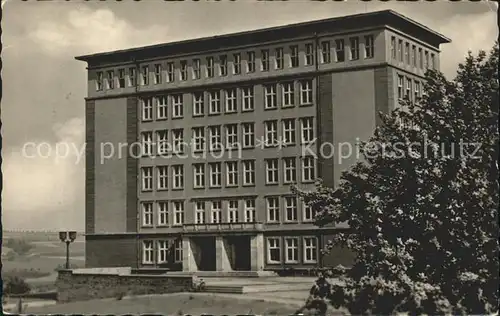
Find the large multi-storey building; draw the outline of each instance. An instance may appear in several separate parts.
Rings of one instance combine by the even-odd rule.
[[[318,265],[344,263],[348,258],[339,249],[326,257],[320,256],[320,248],[343,226],[313,227],[314,212],[291,194],[290,185],[295,183],[305,189],[314,189],[314,179],[319,176],[328,185],[334,187],[343,171],[358,159],[357,155],[334,151],[343,149],[336,144],[353,144],[370,137],[379,121],[378,112],[388,112],[398,106],[398,100],[407,97],[414,99],[421,95],[424,72],[429,68],[439,69],[439,46],[449,39],[393,11],[382,11],[251,31],[77,57],[88,64],[88,97],[86,101],[86,266],[128,266],[140,268],[165,268],[188,271],[205,270],[265,270],[314,267]]]

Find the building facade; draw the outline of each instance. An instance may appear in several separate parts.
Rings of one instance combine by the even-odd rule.
[[[367,140],[380,122],[377,112],[390,112],[404,96],[414,99],[421,97],[424,74],[427,68],[439,69],[439,46],[449,39],[393,11],[382,11],[259,30],[77,57],[88,64],[88,95],[86,102],[86,266],[91,267],[124,266],[192,271],[272,270],[310,268],[320,265],[350,264],[351,256],[340,249],[333,250],[328,256],[322,256],[319,251],[332,235],[347,227],[342,225],[320,228],[313,226],[314,212],[291,194],[290,186],[294,184],[305,189],[313,189],[317,176],[330,186],[335,187],[342,173],[360,157],[351,152],[358,140]]]

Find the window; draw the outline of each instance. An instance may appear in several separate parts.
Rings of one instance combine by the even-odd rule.
[[[101,72],[96,72],[96,91],[100,91],[103,90],[103,73]]]
[[[181,60],[180,63],[180,80],[182,81],[186,81],[188,76],[188,72],[187,61],[185,60]]]
[[[296,162],[295,158],[285,158],[283,159],[284,169],[284,183],[287,184],[294,183],[296,180]]]
[[[373,35],[364,36],[365,58],[373,58],[374,56],[374,39]]]
[[[390,46],[391,51],[391,55],[392,59],[394,59],[395,60],[397,58],[397,54],[396,39],[394,36],[391,36],[391,48]]]
[[[285,119],[282,121],[283,135],[283,144],[286,146],[295,144],[296,139],[295,126],[295,119]]]
[[[159,240],[157,243],[158,251],[157,256],[158,264],[162,264],[167,263],[168,259],[168,241],[166,240]]]
[[[144,66],[142,67],[141,76],[141,85],[148,85],[149,83],[149,68],[148,66]]]
[[[403,99],[403,89],[404,77],[400,75],[398,75],[398,88],[397,86],[398,99],[401,100]]]
[[[141,168],[142,187],[142,191],[152,191],[153,187],[153,168],[151,167],[145,167]]]
[[[411,99],[412,95],[412,81],[411,79],[407,77],[406,80],[406,85],[405,98]]]
[[[436,65],[435,56],[432,52],[430,55],[430,68],[435,70],[436,69]]]
[[[339,62],[344,62],[345,60],[345,49],[344,40],[342,39],[339,39],[335,40],[335,45],[336,61]]]
[[[175,66],[173,62],[169,62],[168,64],[167,62],[167,82],[169,82],[171,83],[175,81]]]
[[[205,202],[201,201],[197,201],[196,203],[195,201],[195,223],[197,224],[201,224],[205,223]]]
[[[277,130],[278,126],[278,122],[274,120],[275,121],[266,121],[264,122],[265,126],[265,147],[269,147],[276,146],[278,142],[278,132]]]
[[[278,184],[279,182],[279,176],[278,171],[279,168],[278,159],[265,159],[266,169],[266,184]]]
[[[298,261],[298,238],[294,238],[290,237],[291,238],[285,238],[285,251],[286,255],[285,260],[286,263],[297,263]]]
[[[331,61],[330,42],[328,41],[323,41],[325,42],[321,42],[321,63],[330,63]]]
[[[285,197],[285,212],[286,216],[285,217],[286,221],[290,222],[297,221],[298,216],[297,215],[297,201],[296,197]]]
[[[267,258],[268,263],[272,264],[273,263],[281,263],[281,259],[280,238],[276,237],[271,237],[267,238],[267,247],[268,251]]]
[[[221,91],[217,90],[215,91],[211,91],[209,94],[209,102],[210,106],[209,110],[209,114],[220,114],[221,112],[220,92]]]
[[[275,68],[278,69],[283,69],[284,63],[284,53],[283,48],[276,48],[275,51]]]
[[[221,223],[222,219],[222,212],[221,201],[213,201],[211,207],[211,222],[214,223]]]
[[[168,188],[168,167],[166,166],[158,166],[157,169],[157,189],[160,190],[167,190]]]
[[[313,101],[312,80],[305,80],[300,82],[300,104],[303,105],[309,105],[313,103]]]
[[[172,166],[172,172],[173,184],[172,188],[175,189],[182,189],[184,186],[184,169],[183,165],[176,165]]]
[[[222,55],[220,56],[219,57],[219,64],[220,76],[227,76],[227,57],[226,55]]]
[[[294,105],[295,98],[294,93],[294,82],[288,82],[282,84],[282,107],[293,107]]]
[[[400,62],[403,62],[404,60],[403,42],[403,41],[404,40],[398,40],[398,58]]]
[[[310,206],[305,203],[303,203],[303,219],[305,222],[309,222],[314,221],[315,217],[316,217],[316,213],[311,206]]]
[[[302,182],[313,182],[315,179],[315,159],[312,157],[303,157],[302,162]]]
[[[197,92],[193,94],[193,116],[203,116],[204,114],[204,96],[203,92]]]
[[[300,119],[301,129],[301,142],[302,144],[306,144],[310,143],[314,141],[313,117],[305,117],[307,118],[302,118]]]
[[[183,254],[182,241],[181,239],[177,239],[174,243],[174,261],[177,263],[182,261]]]
[[[314,51],[313,44],[309,44],[311,43],[305,45],[305,65],[308,66],[313,65],[314,61]]]
[[[264,87],[265,91],[265,109],[273,109],[277,107],[277,103],[276,86],[275,84],[270,84],[272,85],[267,85]]]
[[[297,45],[292,45],[294,46],[290,46],[290,67],[294,68],[299,66],[299,49]]]
[[[201,63],[200,59],[194,59],[193,62],[193,79],[195,80],[200,79],[201,75]]]
[[[242,96],[243,102],[242,107],[242,111],[252,111],[254,108],[254,92],[253,85],[252,87],[248,87],[242,88]]]
[[[350,54],[351,60],[358,60],[359,58],[359,38],[357,37],[352,37],[349,39],[350,43]]]
[[[421,90],[420,83],[419,81],[415,81],[414,88],[414,102],[418,102],[419,99],[421,95],[421,91],[419,90]]]
[[[210,78],[214,76],[214,58],[212,57],[207,57],[206,60],[206,74],[208,78]]]
[[[177,94],[172,96],[172,105],[173,113],[172,117],[175,118],[182,118],[183,116],[183,95],[181,94]]]
[[[242,124],[243,144],[242,148],[251,148],[255,146],[255,130],[254,123],[244,123]]]
[[[221,187],[221,163],[217,162],[215,163],[209,163],[210,181],[210,187],[213,188],[217,187]]]
[[[145,264],[152,264],[153,262],[154,250],[153,241],[149,240],[145,240],[142,244],[143,249],[142,258],[142,263]]]
[[[142,209],[142,226],[153,226],[153,203],[151,202],[143,202],[141,203]]]
[[[150,155],[152,154],[153,144],[153,133],[151,132],[143,132],[142,131],[141,136],[142,155]]]
[[[172,129],[173,147],[173,151],[176,153],[183,153],[184,149],[184,136],[183,129],[174,129],[173,131]]]
[[[156,131],[156,142],[157,150],[156,154],[160,155],[167,154],[169,150],[168,145],[168,130],[160,130]]]
[[[169,222],[168,209],[168,202],[164,201],[160,201],[159,203],[158,201],[158,226],[168,226]]]
[[[228,203],[228,222],[233,223],[238,222],[238,217],[239,201],[237,200],[229,200]]]
[[[174,221],[173,225],[182,225],[184,221],[184,202],[182,201],[174,201],[173,204]]]
[[[107,89],[114,89],[114,71],[110,70],[112,71],[107,71],[107,81],[106,79],[107,85]]]
[[[243,185],[248,185],[246,186],[255,185],[255,161],[253,160],[246,160],[242,162],[243,166]]]
[[[255,200],[253,199],[248,199],[246,200],[245,200],[244,219],[245,222],[255,222],[256,218],[255,204]]]
[[[137,84],[136,68],[135,67],[131,67],[130,69],[129,67],[128,84],[129,87],[136,86]]]
[[[153,99],[151,98],[140,99],[142,111],[142,121],[149,121],[153,120]]]
[[[241,74],[241,54],[237,53],[233,55],[233,75],[234,73],[236,75]]]
[[[226,126],[226,148],[236,148],[238,145],[238,135],[237,124],[229,124],[227,125]]]
[[[237,112],[236,92],[236,89],[227,89],[226,91],[225,89],[226,97],[225,112],[228,113],[233,113]]]
[[[410,65],[410,45],[407,41],[405,44],[405,60],[406,64]]]
[[[125,69],[119,69],[118,72],[118,84],[117,88],[124,88],[125,86]]]
[[[167,119],[168,113],[167,109],[168,107],[168,97],[166,96],[158,96],[160,97],[156,97],[157,111],[157,120],[162,120]]]
[[[252,73],[255,72],[255,52],[247,52],[247,71],[248,73]]]
[[[204,127],[193,127],[192,130],[193,139],[194,147],[194,151],[198,151],[196,152],[203,151],[205,148],[205,131]]]
[[[268,222],[278,222],[280,221],[279,210],[279,198],[277,197],[269,197],[266,199],[267,205]]]
[[[423,53],[422,48],[419,48],[418,51],[419,67],[419,68],[423,69]]]
[[[261,70],[264,71],[269,71],[269,50],[262,50],[261,53]]]
[[[193,164],[193,177],[194,187],[195,189],[204,188],[205,186],[205,165],[203,164]]]
[[[222,148],[221,126],[210,126],[208,127],[209,133],[209,147],[211,151],[221,150]]]
[[[304,263],[316,263],[317,261],[317,238],[315,237],[304,237]]]
[[[161,82],[161,64],[155,64],[154,67],[154,84],[160,84]],[[172,64],[172,69],[173,67],[173,62]],[[171,64],[170,62],[169,65]],[[170,71],[170,66],[169,69]]]
[[[231,161],[233,162],[226,162],[226,186],[237,186],[238,184],[238,171],[237,162]]]
[[[428,69],[429,67],[429,55],[427,51],[425,51],[424,54],[424,69]]]

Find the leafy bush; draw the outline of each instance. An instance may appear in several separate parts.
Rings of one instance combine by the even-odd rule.
[[[335,191],[318,183],[316,192],[305,192],[294,188],[299,196],[318,213],[316,220],[318,226],[334,223],[349,223],[349,233],[339,233],[329,246],[337,245],[351,249],[357,254],[352,268],[343,272],[325,299],[336,308],[345,308],[353,315],[373,314],[384,315],[400,313],[439,315],[448,314],[492,314],[498,311],[499,256],[498,231],[498,119],[499,102],[498,67],[498,41],[489,55],[482,51],[476,57],[469,54],[464,64],[460,64],[456,79],[449,81],[436,71],[428,71],[426,75],[425,94],[417,104],[406,102],[407,111],[397,110],[390,115],[381,115],[383,124],[377,128],[370,143],[383,146],[362,146],[360,149],[365,159],[343,174],[341,183]],[[397,149],[395,144],[405,144]],[[416,143],[421,147],[409,147]]]
[[[30,243],[23,239],[20,239],[10,238],[5,241],[5,246],[12,249],[16,254],[21,255],[26,255],[29,251],[33,249],[34,246]]]
[[[19,277],[24,279],[37,278],[44,277],[50,275],[50,273],[40,271],[40,269],[36,269],[30,268],[32,269],[16,269],[5,271],[2,273],[4,277]]]
[[[14,295],[25,294],[31,291],[29,284],[27,284],[23,278],[16,276],[12,276],[10,277],[4,277],[3,289],[3,293],[7,295]]]

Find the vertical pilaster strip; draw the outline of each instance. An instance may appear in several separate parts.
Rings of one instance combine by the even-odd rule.
[[[95,101],[88,101],[87,99],[85,106],[85,137],[86,141],[85,152],[86,157],[85,164],[85,234],[93,234],[95,231]]]
[[[138,159],[131,154],[130,149],[132,144],[138,141],[138,101],[136,97],[129,97],[127,100],[127,117],[126,121],[127,135],[127,146],[125,147],[127,160],[126,163],[127,167],[126,176],[127,181],[126,204],[126,228],[127,232],[137,232],[138,194],[137,180],[138,172]]]
[[[336,153],[335,152],[332,158],[326,158],[322,157],[321,146],[325,143],[333,144],[334,139],[333,134],[334,129],[333,122],[333,99],[332,74],[325,74],[318,77],[319,79],[318,91],[319,97],[318,111],[316,121],[317,119],[317,127],[318,135],[317,140],[318,170],[318,174],[323,181],[324,185],[332,188],[335,186],[334,179],[334,161]],[[328,151],[333,146],[326,146],[326,150],[325,155],[332,156]]]
[[[389,77],[390,73],[389,69],[386,67],[381,68],[374,69],[374,80],[375,102],[375,118],[376,126],[379,126],[382,122],[378,112],[388,113],[390,111],[390,107],[389,103],[392,85],[390,85]]]

